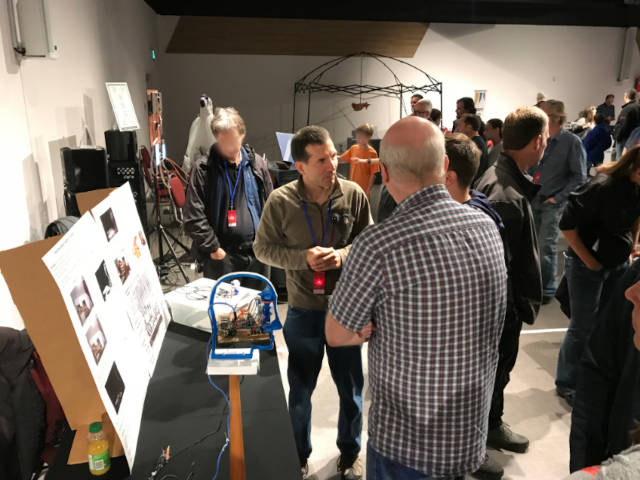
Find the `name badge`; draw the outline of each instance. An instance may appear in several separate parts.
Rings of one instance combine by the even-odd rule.
[[[534,184],[538,184],[540,180],[541,174],[541,172],[537,172],[534,177],[533,182]]]
[[[228,210],[227,214],[228,226],[229,227],[236,227],[237,223],[237,219],[236,210]]]
[[[325,272],[313,272],[313,294],[325,295],[325,278],[326,280]]]

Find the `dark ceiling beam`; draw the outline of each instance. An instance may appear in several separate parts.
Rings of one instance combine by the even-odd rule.
[[[416,22],[387,22],[299,19],[181,16],[167,48],[167,53],[236,54],[341,56],[363,51],[397,57],[413,57],[427,30],[428,25]]]
[[[145,0],[158,14],[184,16],[214,16],[340,20],[401,21],[451,23],[563,25],[608,26],[624,27],[640,25],[640,0],[513,0],[509,1],[481,0],[431,0],[376,3],[349,2],[335,3],[300,2],[296,4],[271,2],[259,2],[248,7],[245,2],[216,2],[209,0]]]

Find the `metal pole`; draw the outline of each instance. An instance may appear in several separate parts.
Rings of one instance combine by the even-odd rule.
[[[294,84],[293,104],[292,128],[291,133],[295,133],[295,124],[296,106],[296,96],[297,90],[295,85]]]
[[[400,93],[399,97],[400,101],[400,119],[402,119],[403,109],[403,99],[402,86],[400,89]]]
[[[311,90],[309,90],[308,97],[308,101],[307,116],[307,120],[306,125],[308,126],[310,123],[310,112],[311,94]]]
[[[443,119],[443,94],[442,83],[440,83],[440,106],[441,118],[440,122],[441,122],[440,126],[442,129]]]

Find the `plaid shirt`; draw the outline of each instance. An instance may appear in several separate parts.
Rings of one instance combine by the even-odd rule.
[[[340,280],[328,305],[332,315],[348,330],[359,331],[372,320],[377,330],[369,343],[369,374],[372,402],[369,417],[369,437],[372,447],[385,457],[432,476],[462,475],[475,471],[484,460],[489,410],[498,358],[498,345],[504,321],[506,302],[506,271],[502,241],[494,222],[486,215],[453,200],[442,184],[422,189],[404,200],[389,219],[367,229],[355,239]]]

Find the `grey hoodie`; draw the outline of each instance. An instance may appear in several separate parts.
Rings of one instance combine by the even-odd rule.
[[[636,480],[640,478],[640,445],[635,445],[606,461],[600,467],[593,467],[575,472],[564,480]]]

